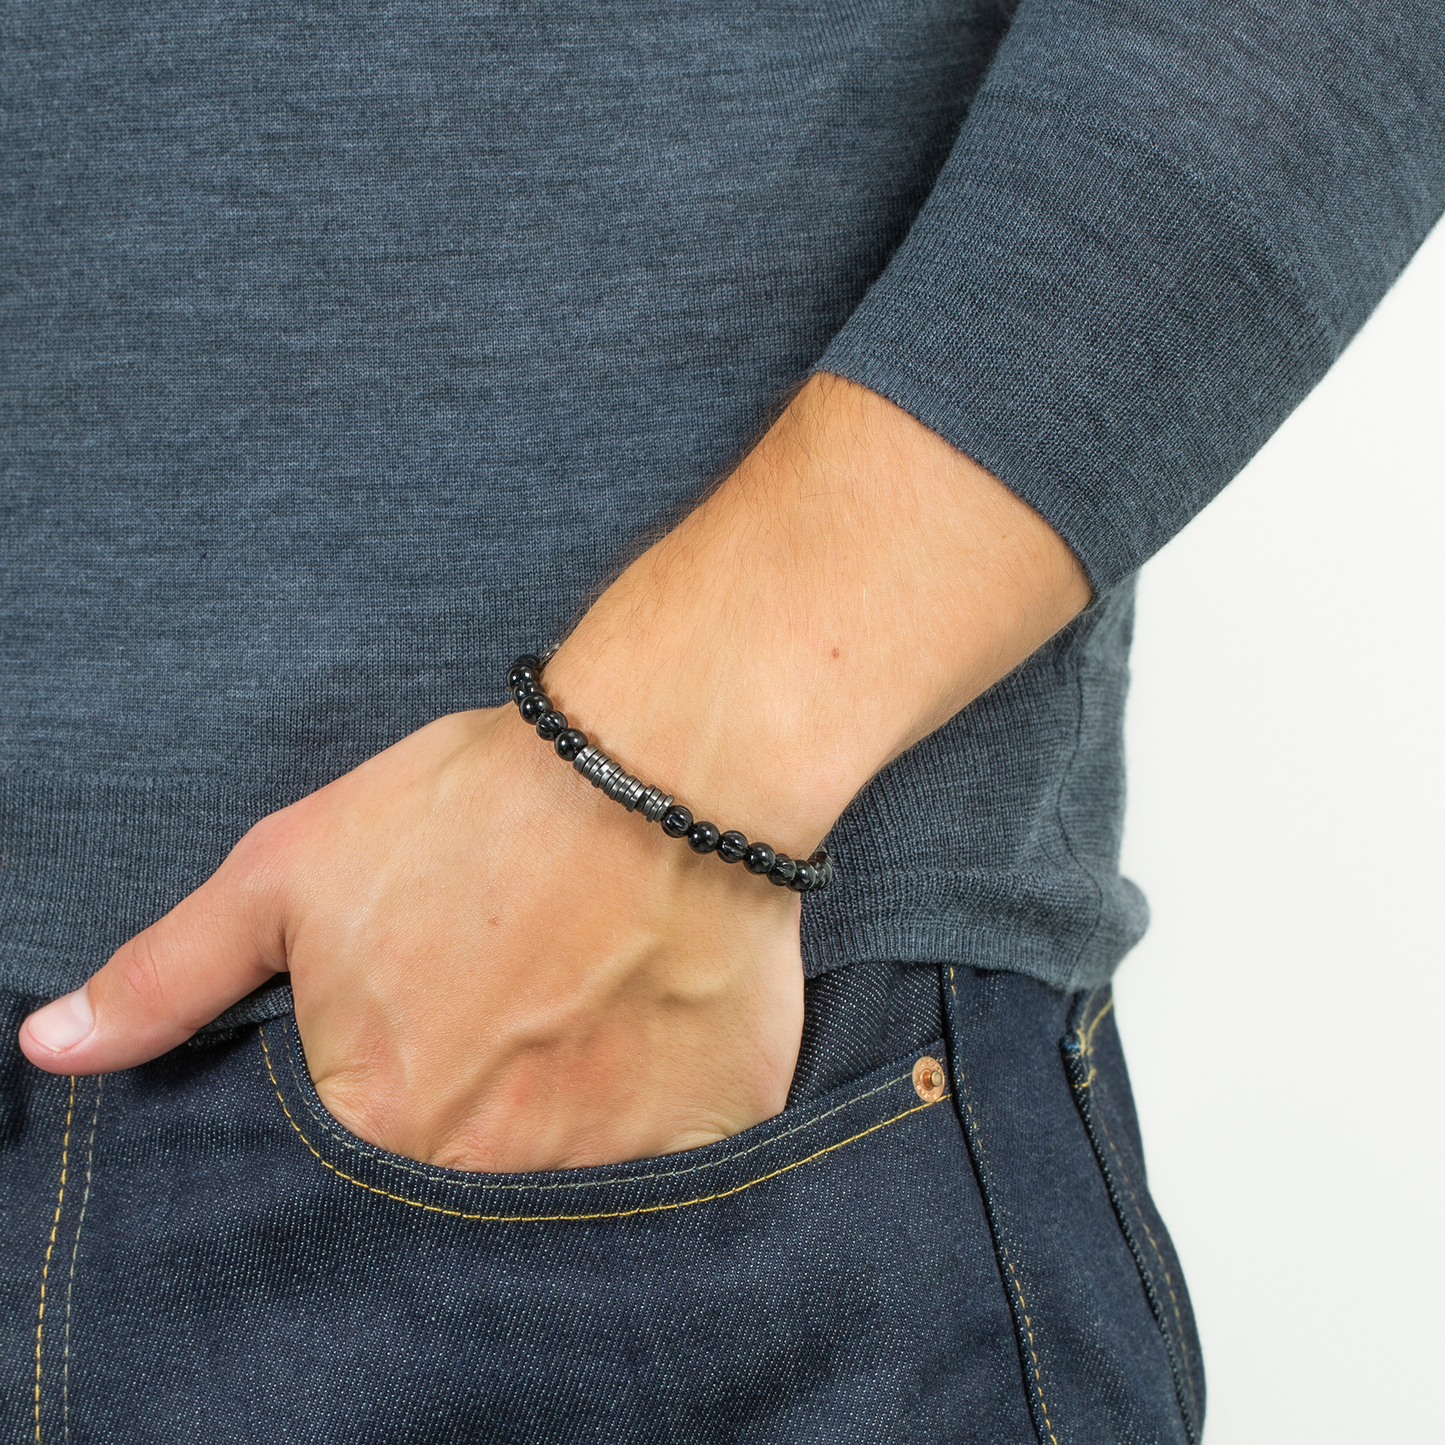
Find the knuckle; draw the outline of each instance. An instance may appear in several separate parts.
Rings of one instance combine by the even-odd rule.
[[[396,1111],[388,1103],[380,1080],[369,1070],[336,1070],[326,1078],[313,1081],[319,1098],[329,1113],[349,1131],[365,1141],[379,1147],[387,1147],[394,1130]]]
[[[218,881],[223,881],[230,898],[242,915],[254,920],[263,917],[286,898],[295,850],[297,826],[288,816],[289,810],[264,818],[252,826],[233,847],[218,876]]]
[[[384,1147],[395,1133],[398,1120],[407,1117],[401,1072],[384,1041],[365,1028],[338,1036],[316,1026],[309,1018],[302,1027],[303,1046],[307,1047],[307,1068],[321,1104],[346,1128],[369,1143]]]
[[[114,960],[121,989],[128,1002],[139,1005],[148,1012],[155,1012],[164,1008],[167,1002],[166,979],[153,935],[147,930],[133,938],[119,951]]]
[[[285,854],[284,831],[275,821],[280,815],[270,815],[253,825],[236,843],[227,857],[225,866],[238,880],[263,878],[274,871]]]

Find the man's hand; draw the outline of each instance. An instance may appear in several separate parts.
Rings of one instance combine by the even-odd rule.
[[[46,1006],[22,1026],[21,1047],[40,1068],[75,1074],[125,1067],[164,1052],[278,970],[290,969],[307,1061],[327,1107],[364,1138],[410,1156],[474,1169],[513,1170],[616,1161],[701,1144],[770,1117],[784,1105],[801,1037],[799,897],[682,846],[591,790],[507,709],[445,717],[252,830],[207,884],[118,952],[84,989]],[[665,786],[701,816],[805,857],[871,775],[1011,670],[1088,602],[1090,588],[1078,563],[1049,526],[996,480],[890,403],[852,383],[816,376],[732,477],[609,587],[547,667],[543,684],[554,701],[627,770]]]
[[[386,1149],[452,1167],[494,1171],[570,1167],[666,1153],[733,1134],[782,1110],[796,1059],[803,1019],[797,895],[692,851],[593,791],[507,707],[445,717],[250,831],[207,884],[125,946],[79,991],[33,1015],[20,1032],[26,1056],[47,1071],[84,1073],[128,1067],[169,1049],[275,972],[289,967],[308,1065],[323,1103],[351,1130]],[[88,1021],[94,1025],[68,1049],[52,1048]]]

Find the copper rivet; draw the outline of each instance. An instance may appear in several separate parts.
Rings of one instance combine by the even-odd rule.
[[[913,1069],[913,1080],[915,1089],[921,1099],[930,1103],[935,1102],[943,1096],[945,1077],[941,1064],[929,1055],[917,1059]]]

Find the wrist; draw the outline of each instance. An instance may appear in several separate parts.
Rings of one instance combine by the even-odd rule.
[[[1053,530],[997,480],[892,404],[851,383],[814,377],[734,474],[609,586],[546,667],[547,694],[626,770],[672,793],[698,815],[798,856],[812,850],[873,773],[932,731],[1012,669],[1089,600],[1083,571]]]
[[[495,779],[505,777],[512,806],[506,817],[489,810],[495,827],[542,844],[561,877],[586,876],[620,917],[626,917],[631,935],[671,947],[703,918],[749,940],[749,946],[769,953],[779,934],[793,938],[797,928],[798,895],[744,869],[692,851],[684,841],[648,824],[640,812],[631,813],[593,787],[517,714],[515,706],[505,706],[463,716],[480,719],[465,761],[468,791],[478,798],[495,796]]]
[[[616,629],[606,610],[587,619],[545,666],[544,686],[557,707],[599,747],[631,773],[671,794],[699,819],[742,832],[796,858],[806,857],[818,846],[863,781],[841,756],[828,754],[817,729],[790,706],[779,673],[751,670],[733,651],[693,635],[690,647],[679,647],[668,634],[635,624]]]

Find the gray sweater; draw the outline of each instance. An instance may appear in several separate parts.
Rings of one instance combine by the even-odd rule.
[[[1062,988],[1104,980],[1145,927],[1145,903],[1117,869],[1124,786],[1121,737],[1134,570],[1229,480],[1323,374],[1445,207],[1445,8],[1436,0],[747,0],[740,3],[263,5],[14,0],[3,9],[0,375],[0,987],[44,995],[76,985],[117,945],[202,882],[245,828],[442,713],[499,702],[505,661],[562,631],[594,586],[740,455],[791,385],[819,366],[886,394],[995,473],[1054,524],[1088,569],[1098,600],[1058,639],[871,783],[834,830],[839,883],[803,908],[809,973],[864,959],[945,960],[1025,972]]]

